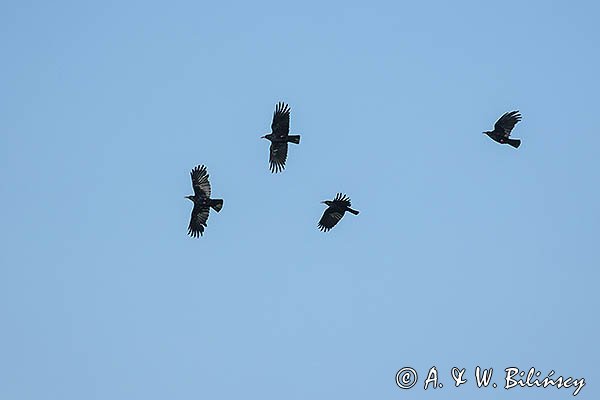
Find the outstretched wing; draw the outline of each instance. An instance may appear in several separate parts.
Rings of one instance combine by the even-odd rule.
[[[281,172],[285,168],[286,158],[287,160],[288,144],[285,142],[272,142],[270,146],[270,155],[269,159],[270,167],[271,172],[276,173]]]
[[[510,135],[512,130],[516,124],[520,121],[522,117],[519,111],[513,111],[505,113],[501,116],[499,120],[495,123],[494,127],[495,131],[496,131],[508,138]]]
[[[209,214],[209,208],[201,206],[194,205],[191,215],[191,217],[188,229],[188,234],[193,237],[198,237],[203,235],[204,229],[207,225],[207,222]]]
[[[321,231],[326,232],[333,228],[342,218],[344,214],[344,210],[334,206],[329,206],[324,212],[318,224],[318,227]]]
[[[203,165],[194,168],[191,172],[191,177],[193,189],[196,196],[202,196],[200,197],[210,198],[211,194],[211,187],[208,179],[209,175],[207,172],[206,167]]]
[[[351,202],[349,197],[344,194],[340,193],[337,193],[337,194],[333,201],[335,205],[341,207],[339,208],[344,209],[347,207],[351,207]]]
[[[288,105],[280,101],[276,106],[271,127],[272,133],[277,137],[286,137],[289,133],[290,109]]]

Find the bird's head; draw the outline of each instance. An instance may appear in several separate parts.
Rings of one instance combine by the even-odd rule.
[[[326,204],[326,205],[330,206],[334,203],[332,201],[328,200],[324,201],[321,201],[322,204]]]
[[[263,136],[261,136],[261,139],[268,139],[270,138],[270,134],[266,134]]]
[[[194,201],[194,196],[190,195],[189,196],[185,196],[185,198],[191,201]]]
[[[488,136],[493,132],[491,131],[485,131],[481,133],[488,135]]]

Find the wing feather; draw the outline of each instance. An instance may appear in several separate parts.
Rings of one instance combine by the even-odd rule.
[[[515,111],[507,112],[500,117],[494,126],[494,130],[508,138],[510,136],[511,132],[516,124],[522,119],[522,116],[518,110]]]
[[[201,165],[194,168],[191,172],[191,177],[193,189],[196,196],[202,196],[200,197],[210,198],[211,194],[211,186],[209,182],[209,174],[208,174],[205,166]]]
[[[207,221],[209,216],[209,208],[195,205],[192,211],[189,225],[188,230],[188,234],[193,237],[198,237],[203,235],[204,229],[207,225]]]
[[[334,206],[329,206],[324,212],[318,224],[318,227],[321,231],[326,232],[333,228],[342,218],[345,212],[341,210]]]
[[[290,116],[290,109],[288,105],[280,101],[276,106],[271,127],[272,133],[277,137],[282,138],[288,136],[289,132]]]
[[[270,167],[271,172],[276,173],[283,171],[286,162],[288,149],[288,144],[285,142],[272,142],[270,146],[270,155],[269,159]]]
[[[346,195],[341,193],[337,193],[337,194],[333,201],[335,205],[336,205],[343,209],[346,207],[351,207],[351,203],[350,198]]]

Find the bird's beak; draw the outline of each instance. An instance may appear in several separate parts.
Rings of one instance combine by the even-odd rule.
[[[326,201],[322,201],[319,203],[323,204],[326,204]]]
[[[264,136],[259,137],[262,139],[264,139],[266,138],[266,135]]]

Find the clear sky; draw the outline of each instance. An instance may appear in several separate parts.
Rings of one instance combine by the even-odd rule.
[[[494,381],[503,386],[504,369],[511,366],[587,380],[577,398],[600,399],[598,231],[600,218],[598,111],[600,107],[598,2],[506,1],[338,2],[126,1],[3,1],[0,5],[0,188],[2,229],[0,233],[0,400],[254,399],[569,399],[574,389],[476,389],[473,374],[475,366],[494,367]],[[204,237],[195,240],[186,235],[192,204],[183,197],[192,193],[189,170],[200,163],[208,167],[214,196],[225,199],[223,211],[211,214]],[[275,104],[282,99],[292,106],[291,133],[302,134],[301,144],[290,148],[286,171],[275,176],[268,171],[268,142],[259,138],[269,131]],[[348,215],[327,235],[316,228],[325,200],[346,192],[361,215]],[[483,135],[504,112],[516,109],[524,115],[512,134],[524,142],[518,150],[495,143]],[[407,392],[395,386],[395,372],[408,365],[418,370],[420,382]],[[437,366],[444,388],[422,390],[428,368]],[[452,366],[467,368],[468,383],[455,389],[449,375]]]

